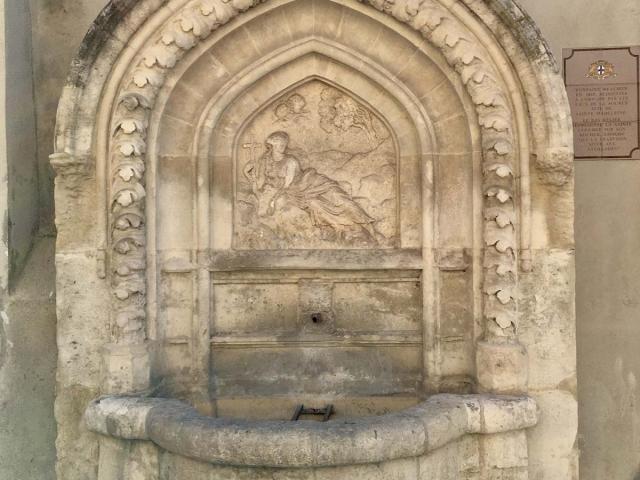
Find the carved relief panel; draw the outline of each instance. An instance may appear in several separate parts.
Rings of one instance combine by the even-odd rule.
[[[315,79],[282,95],[255,116],[243,130],[236,148],[236,178],[234,228],[234,248],[268,250],[276,249],[385,248],[398,246],[398,152],[392,132],[382,119],[360,100],[346,92]]]

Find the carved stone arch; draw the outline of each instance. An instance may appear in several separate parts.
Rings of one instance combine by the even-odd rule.
[[[327,67],[327,59],[331,59],[331,74],[353,88],[356,86],[358,75],[349,77],[347,73],[348,65],[358,64],[363,77],[378,84],[377,90],[367,90],[366,86],[357,87],[365,93],[359,96],[365,104],[364,96],[373,95],[378,103],[383,102],[379,95],[387,94],[395,98],[408,113],[402,115],[396,106],[393,114],[387,106],[388,116],[399,124],[397,126],[405,138],[409,131],[416,131],[416,136],[421,138],[419,147],[409,145],[405,139],[402,149],[404,158],[423,157],[425,165],[422,169],[418,163],[412,171],[405,172],[403,183],[406,191],[404,207],[411,208],[415,211],[424,210],[422,217],[430,222],[423,227],[424,235],[434,237],[422,246],[420,228],[413,227],[417,232],[412,236],[413,240],[404,235],[403,248],[426,248],[425,258],[431,262],[431,266],[425,269],[425,278],[434,279],[434,286],[426,285],[424,301],[425,328],[430,332],[435,332],[438,328],[438,314],[437,299],[440,295],[436,286],[439,271],[434,262],[437,249],[442,247],[474,249],[470,234],[466,244],[446,242],[446,238],[455,234],[455,228],[445,226],[451,222],[451,217],[441,225],[449,232],[443,232],[445,242],[439,246],[435,239],[435,232],[432,201],[439,193],[429,193],[434,180],[428,178],[420,179],[421,175],[434,171],[434,158],[437,152],[443,161],[447,161],[447,154],[452,153],[457,155],[462,151],[460,145],[470,145],[463,150],[469,152],[460,157],[468,166],[461,165],[460,169],[471,172],[477,159],[470,151],[482,149],[478,142],[479,134],[471,132],[478,129],[474,110],[469,105],[465,105],[466,97],[462,97],[458,103],[451,103],[451,97],[455,98],[460,93],[448,82],[429,95],[428,103],[420,100],[412,89],[402,83],[402,78],[391,73],[371,59],[351,52],[347,46],[315,36],[311,38],[302,37],[287,45],[285,49],[275,50],[273,54],[257,58],[255,64],[248,61],[249,65],[236,75],[229,78],[219,87],[211,87],[211,93],[205,94],[205,98],[212,97],[198,121],[192,121],[193,125],[202,125],[203,131],[194,134],[195,127],[187,127],[183,120],[179,129],[173,126],[164,129],[161,122],[162,117],[171,119],[178,108],[172,106],[172,96],[176,97],[175,105],[179,105],[179,110],[190,109],[186,105],[201,103],[200,95],[193,95],[192,101],[184,98],[194,89],[176,89],[182,81],[191,84],[189,70],[198,70],[197,59],[208,58],[204,53],[210,50],[204,49],[190,54],[183,60],[182,65],[193,63],[194,67],[184,68],[171,74],[167,83],[169,87],[160,92],[158,103],[160,104],[150,124],[149,138],[151,147],[168,155],[180,155],[175,149],[175,145],[186,145],[190,138],[197,137],[199,146],[191,153],[198,158],[199,170],[205,173],[209,160],[208,145],[219,143],[211,138],[212,134],[219,122],[219,117],[229,109],[228,104],[244,94],[252,98],[251,106],[245,105],[246,112],[252,113],[254,108],[259,109],[259,103],[253,105],[253,101],[256,97],[251,91],[265,90],[257,86],[260,78],[270,78],[270,84],[274,83],[275,70],[287,70],[292,73],[279,73],[288,82],[296,81],[303,82],[308,72],[313,72],[314,68],[324,72]],[[429,348],[424,367],[429,373],[424,379],[426,388],[432,389],[437,388],[439,373],[442,369],[442,358],[435,352],[439,350],[436,345],[439,341],[434,340],[434,348]],[[473,230],[473,218],[471,205],[473,201],[470,194],[468,199],[461,202],[469,205],[469,211],[463,215],[468,223],[468,232]],[[412,74],[414,78],[426,78],[434,76],[433,72],[422,71],[418,62]],[[313,65],[297,68],[296,64],[305,56],[314,55]],[[441,211],[448,211],[447,205],[461,200],[449,195],[450,199],[440,201]],[[430,116],[444,119],[437,128],[432,127]],[[148,163],[155,164],[158,153],[150,149]],[[193,228],[184,218],[178,223],[185,223],[180,229],[188,232]],[[207,235],[200,233],[199,245],[208,246]],[[286,87],[286,83],[272,89],[272,96],[281,94],[280,89]],[[442,124],[456,128],[456,134],[448,133],[443,129]],[[201,224],[207,224],[209,216],[201,213],[197,216],[201,219]],[[220,215],[220,209],[211,206],[209,211],[214,212],[217,219]],[[416,188],[415,194],[410,194],[409,185],[413,182]],[[421,196],[433,198],[420,205]],[[417,188],[416,182],[423,184],[423,195]],[[208,370],[206,362],[198,369],[204,372]],[[232,130],[241,130],[240,123],[235,123]],[[174,209],[177,201],[173,196],[170,201]],[[446,190],[446,181],[436,189]],[[228,131],[229,127],[222,126],[218,130],[222,132]],[[166,176],[175,180],[175,174],[169,172]],[[200,317],[208,317],[210,313],[202,311]],[[464,114],[459,111],[472,113],[470,119]],[[188,211],[190,206],[184,205],[181,210]],[[231,219],[221,224],[232,225]],[[438,68],[449,69],[446,63]],[[435,334],[429,333],[428,338],[436,338]],[[201,178],[208,178],[208,174],[203,173]],[[155,137],[159,139],[160,144],[156,145]],[[202,197],[206,199],[209,195],[205,192]],[[184,253],[182,258],[189,258],[188,254]],[[203,200],[199,205],[205,205],[207,201]],[[172,227],[176,228],[175,222],[171,221]],[[465,235],[458,232],[457,238]],[[166,150],[162,145],[167,142]],[[451,104],[445,107],[439,104]],[[456,178],[450,174],[448,178]],[[239,29],[237,25],[230,26]],[[435,180],[435,184],[441,183]]]
[[[183,129],[174,93],[179,90],[194,104],[207,79],[191,76],[195,62],[209,62],[211,75],[227,75],[210,52],[219,45],[229,62],[246,60],[248,47],[258,52],[283,32],[264,30],[265,46],[230,42],[266,18],[286,19],[285,11],[312,25],[307,54],[331,54],[341,63],[349,54],[349,42],[341,29],[351,21],[377,23],[391,42],[373,47],[359,65],[364,76],[384,84],[408,114],[419,139],[415,152],[420,156],[422,195],[434,195],[421,208],[435,219],[444,199],[436,194],[442,183],[438,167],[459,132],[469,141],[464,161],[472,175],[463,209],[472,221],[464,235],[449,231],[449,242],[411,242],[437,278],[423,293],[435,322],[425,332],[424,370],[434,375],[424,383],[424,391],[459,390],[460,383],[471,383],[474,390],[501,393],[525,393],[529,385],[526,347],[530,343],[531,301],[527,298],[533,271],[546,269],[552,248],[571,249],[571,138],[568,109],[554,63],[532,25],[513,2],[422,0],[371,0],[361,3],[348,0],[143,0],[112,1],[95,24],[75,64],[60,107],[53,164],[57,172],[59,302],[66,304],[77,300],[63,283],[87,268],[87,257],[98,262],[98,279],[89,282],[97,297],[89,302],[98,313],[82,328],[96,330],[95,344],[86,346],[86,357],[97,366],[105,349],[103,374],[88,374],[88,389],[105,393],[133,393],[147,388],[166,362],[155,311],[166,310],[161,293],[176,278],[190,278],[189,295],[168,308],[177,316],[191,300],[198,307],[185,346],[193,369],[187,371],[199,391],[189,399],[205,410],[210,342],[204,292],[211,288],[209,273],[215,254],[195,222],[175,221],[198,248],[166,243],[162,231],[168,223],[155,209],[162,196],[167,144],[190,152],[183,165],[210,161],[204,153],[215,131],[213,115],[197,115],[201,120]],[[468,355],[462,380],[443,380],[437,371],[444,357],[440,301],[457,288],[469,290],[475,325],[468,334]],[[285,20],[290,40],[279,54],[285,68],[304,56],[295,52],[305,41]],[[414,44],[416,55],[407,57],[407,68],[381,72],[401,50],[400,43]],[[420,92],[420,82],[412,82],[407,72],[419,70],[421,61],[436,65],[423,83],[433,82],[431,92]],[[231,100],[249,90],[251,75],[238,73],[225,81],[239,90],[227,94]],[[223,117],[231,103],[211,101],[213,92],[201,95],[199,108],[211,103]],[[209,193],[174,190],[192,198],[197,211],[203,211]],[[439,100],[447,99],[455,103],[450,117],[438,110]],[[457,274],[445,272],[469,272],[467,284],[451,287]],[[192,173],[193,185],[205,181],[196,167]],[[283,87],[305,86],[304,78]],[[447,221],[436,219],[431,234]],[[517,327],[521,321],[526,325],[524,338]],[[534,382],[545,375],[535,371]],[[435,83],[436,70],[443,79]],[[163,393],[176,394],[170,386]]]
[[[511,98],[494,66],[480,49],[472,47],[469,38],[473,32],[466,31],[446,9],[435,4],[423,5],[421,10],[411,14],[405,5],[404,15],[397,5],[390,13],[424,33],[442,52],[448,62],[458,70],[477,109],[483,134],[483,148],[485,240],[484,316],[487,320],[485,334],[501,341],[515,338],[517,310],[515,296],[518,245],[516,191],[514,182],[517,171],[516,159],[517,153],[516,123],[512,121]],[[146,152],[146,111],[156,99],[156,90],[166,82],[166,70],[175,66],[179,59],[202,37],[207,37],[215,26],[239,13],[229,3],[217,14],[212,6],[199,4],[185,9],[178,21],[173,21],[155,46],[148,48],[124,85],[121,104],[115,111],[123,117],[113,120],[116,134],[121,134],[112,156],[116,172],[111,203],[117,220],[111,222],[114,290],[114,326],[130,333],[116,334],[116,339],[132,335],[144,338],[144,312],[140,307],[145,304],[146,289],[140,267],[144,262],[143,234],[135,205],[142,205],[145,194],[141,184],[143,163],[138,160]],[[135,225],[130,225],[132,217]]]

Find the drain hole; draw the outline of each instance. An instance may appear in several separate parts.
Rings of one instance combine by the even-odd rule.
[[[314,324],[317,324],[322,323],[322,314],[318,313],[311,315],[311,319]]]

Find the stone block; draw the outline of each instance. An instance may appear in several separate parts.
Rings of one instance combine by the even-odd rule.
[[[57,279],[56,284],[58,367],[57,379],[59,392],[68,386],[82,385],[97,389],[100,385],[101,379],[100,374],[102,362],[101,348],[107,341],[109,334],[108,329],[109,301],[105,283],[96,274],[96,255],[90,251],[76,254],[56,254]]]
[[[482,480],[530,480],[529,474],[526,468],[508,468],[504,469],[498,468],[491,468],[482,473],[482,477],[481,475]]]
[[[539,414],[537,405],[535,401],[529,397],[506,397],[489,396],[485,397],[480,397],[479,403],[482,408],[482,426],[480,431],[485,434],[489,434],[530,427],[535,426],[539,419]],[[520,400],[517,402],[513,401],[516,399]]]
[[[528,364],[527,353],[522,345],[509,343],[502,344],[486,342],[479,342],[476,355],[476,364],[479,387],[481,391],[494,393],[509,394],[526,392],[528,377]]]
[[[111,344],[104,347],[104,367],[103,374],[105,391],[113,394],[142,392],[148,389],[150,385],[150,353],[147,345],[121,345]]]
[[[529,358],[529,388],[533,390],[552,390],[576,376],[575,296],[573,291],[575,255],[573,251],[554,250],[550,251],[543,250],[533,252],[533,270],[529,273],[520,276],[522,292],[519,304],[520,313],[519,338],[522,344],[526,347]]]
[[[509,432],[482,436],[481,442],[482,462],[486,467],[493,469],[507,469],[526,468],[528,465],[528,449],[526,432],[523,430],[519,431]]]
[[[68,480],[97,480],[96,469],[99,456],[99,436],[89,431],[82,420],[87,405],[100,394],[97,390],[76,385],[58,389],[55,406],[55,416],[58,424],[68,424],[67,428],[59,429],[56,444],[58,455],[58,461],[56,466],[57,478]]]
[[[478,438],[477,436],[467,436],[457,441],[449,444],[429,454],[419,458],[419,480],[472,478],[479,473],[480,465]]]
[[[435,404],[431,404],[425,407],[426,414],[424,419],[425,429],[427,436],[427,444],[429,450],[434,450],[447,444],[453,439],[460,437],[468,430],[468,416],[467,409],[461,405],[454,407],[446,402],[441,405]]]
[[[338,392],[342,395],[391,395],[406,394],[415,390],[421,371],[421,351],[418,346],[410,345],[401,347],[380,345],[373,348],[357,345],[327,349],[322,346],[287,344],[265,347],[241,346],[237,348],[218,348],[212,352],[212,363],[215,369],[215,377],[212,381],[220,395],[225,397],[240,396],[268,396],[288,394],[294,395],[300,392],[311,395],[324,396],[329,392]],[[295,336],[281,336],[295,341]]]
[[[169,453],[162,453],[159,460],[159,480],[240,480],[242,477],[238,473],[237,469],[233,468],[222,468]],[[257,474],[255,478],[261,478]]]
[[[399,460],[377,464],[360,465],[330,468],[315,469],[315,480],[415,480],[418,476],[418,470],[417,461],[414,457],[409,459]]]
[[[80,251],[96,248],[96,236],[97,226],[94,221],[97,207],[97,199],[95,193],[95,159],[91,157],[73,157],[65,153],[51,155],[50,161],[57,173],[55,181],[56,217],[57,234],[56,239],[56,249],[58,253]]]
[[[124,472],[124,478],[127,480],[159,480],[159,450],[155,445],[150,442],[131,442],[129,452],[129,456],[126,462]]]
[[[578,416],[578,404],[574,396],[568,392],[558,391],[549,391],[545,392],[538,392],[533,395],[541,410],[541,420],[536,427],[528,431],[530,462],[530,470],[534,479],[541,478],[554,478],[571,479],[575,477],[577,450]]]

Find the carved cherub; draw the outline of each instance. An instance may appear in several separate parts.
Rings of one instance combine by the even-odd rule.
[[[363,131],[367,136],[371,145],[377,146],[386,139],[380,137],[374,126],[373,117],[370,111],[364,106],[337,90],[332,88],[325,88],[321,94],[321,100],[319,105],[320,123],[321,128],[328,133],[333,133],[336,131],[341,131],[345,132],[353,128]]]
[[[274,112],[277,122],[285,122],[297,119],[301,117],[305,117],[309,112],[306,107],[307,105],[306,99],[300,94],[294,93],[285,100],[276,106]]]

